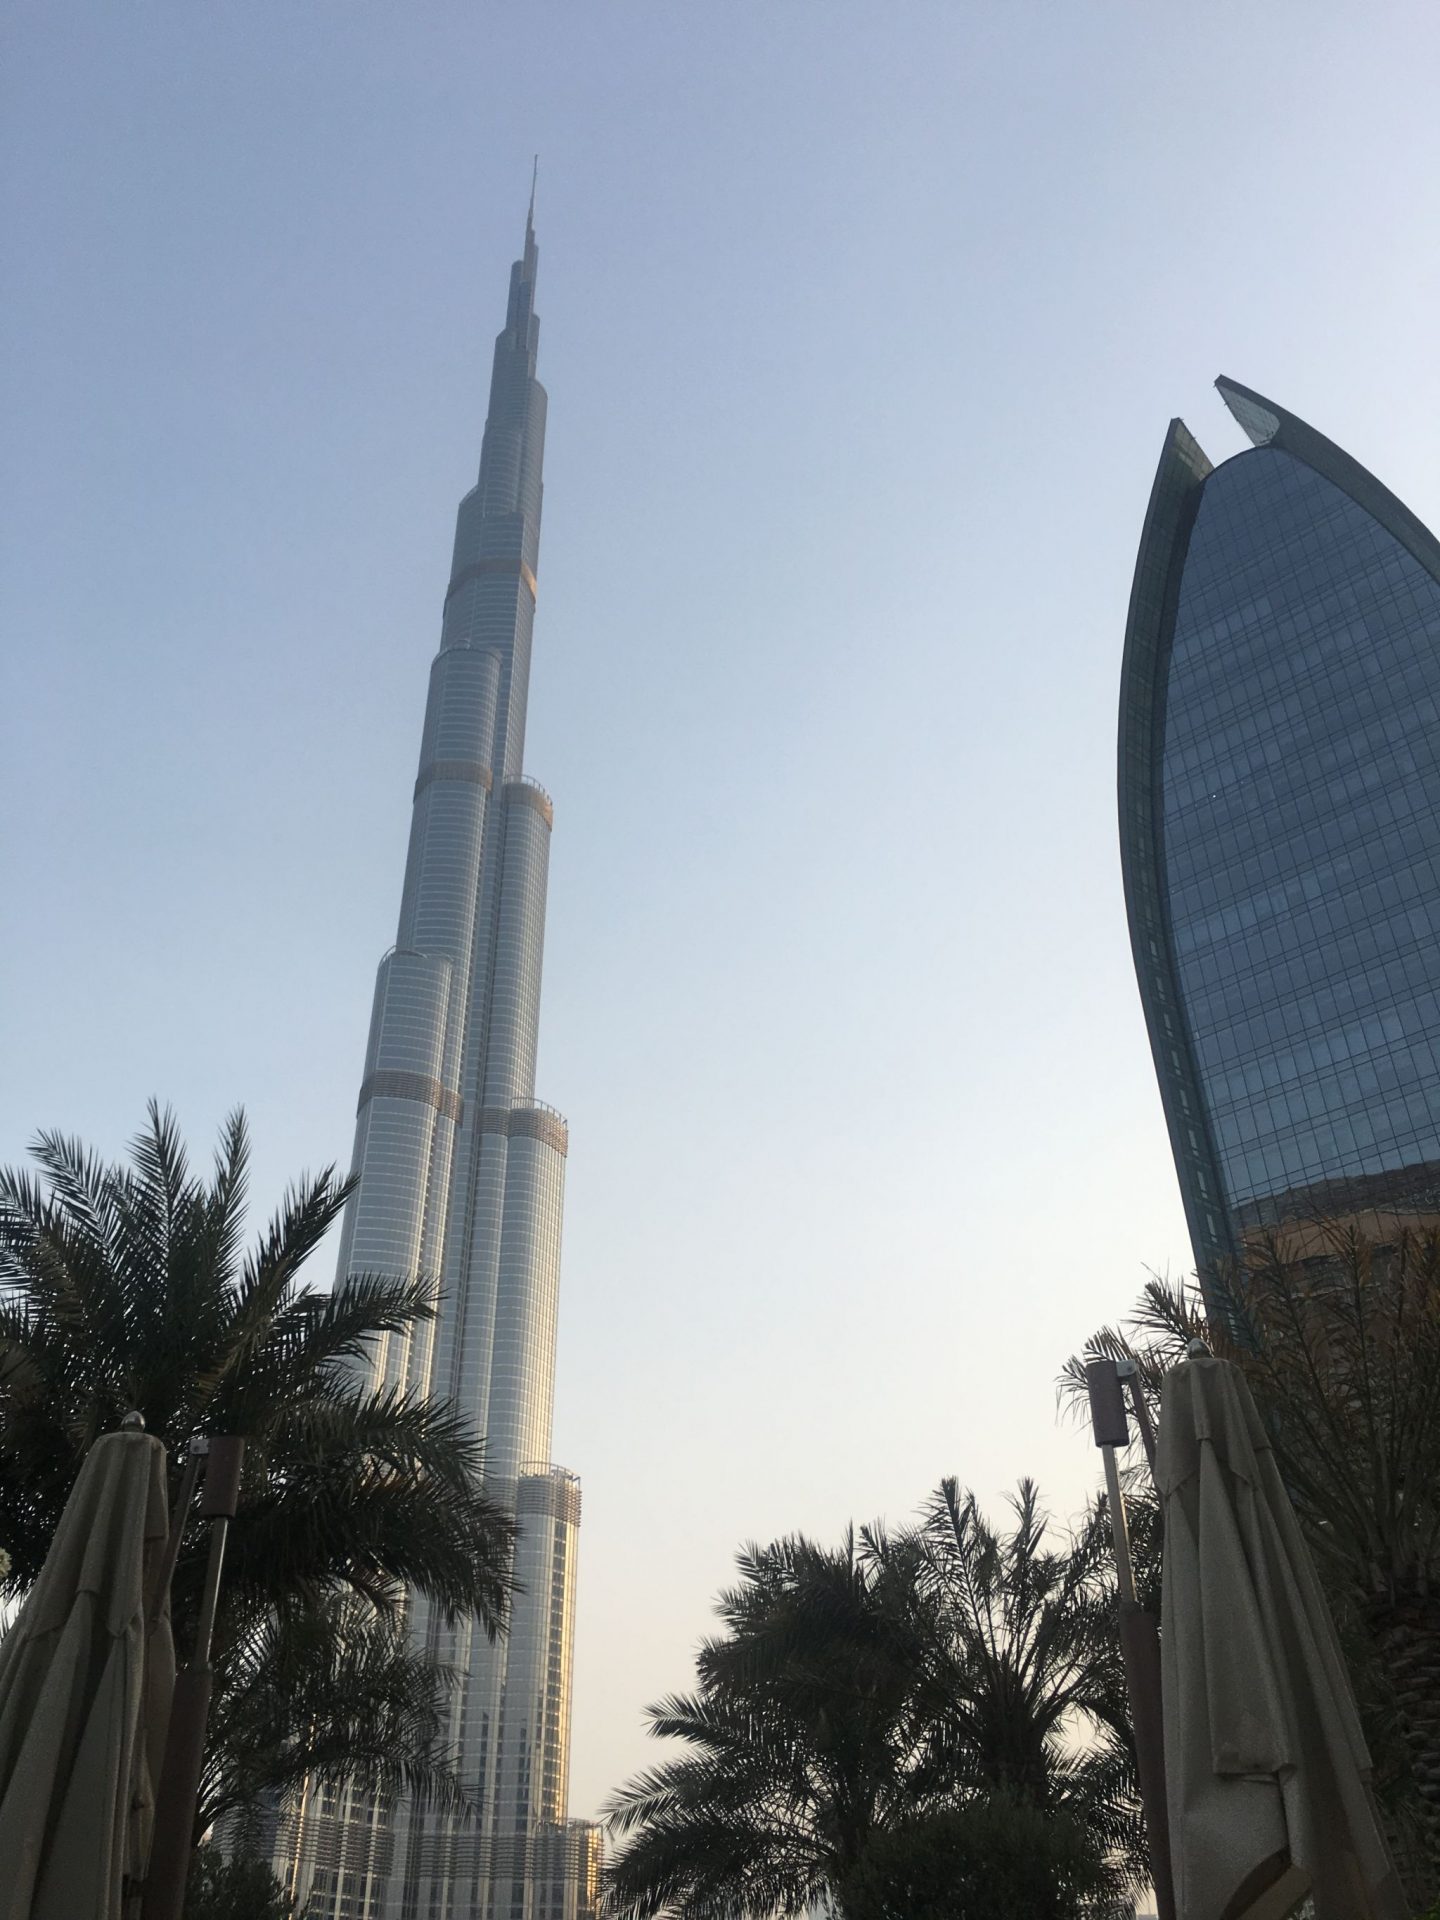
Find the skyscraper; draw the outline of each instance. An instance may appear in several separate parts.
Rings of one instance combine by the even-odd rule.
[[[1122,859],[1134,959],[1194,1251],[1201,1273],[1240,1251],[1247,1231],[1318,1213],[1440,1213],[1440,542],[1402,503],[1342,450],[1268,400],[1223,378],[1218,389],[1253,446],[1215,468],[1179,419],[1171,423],[1151,494],[1132,588],[1122,675],[1118,770]]]
[[[431,668],[396,942],[379,964],[353,1153],[360,1184],[345,1221],[339,1270],[434,1275],[440,1282],[439,1317],[408,1336],[388,1335],[373,1355],[374,1382],[451,1399],[486,1438],[489,1485],[512,1504],[519,1524],[516,1597],[507,1638],[492,1646],[477,1624],[448,1632],[412,1597],[411,1632],[462,1675],[450,1725],[462,1778],[485,1817],[469,1824],[356,1795],[315,1794],[284,1838],[279,1858],[308,1913],[357,1920],[568,1920],[592,1908],[599,1837],[589,1824],[567,1822],[572,1642],[580,1494],[575,1477],[550,1461],[566,1122],[534,1095],[551,801],[522,765],[538,563],[546,394],[537,379],[533,198],[522,256],[512,267],[505,327],[497,339],[477,485],[461,500],[438,652]]]

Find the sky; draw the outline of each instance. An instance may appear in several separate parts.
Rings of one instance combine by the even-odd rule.
[[[1028,1473],[1064,1522],[1098,1483],[1094,1448],[1054,1411],[1063,1360],[1189,1253],[1129,957],[1113,808],[1116,695],[1130,569],[1166,422],[1181,413],[1214,460],[1245,444],[1210,386],[1224,372],[1310,420],[1436,524],[1440,26],[1430,6],[1319,0],[1199,5],[724,0],[724,4],[13,0],[0,31],[0,850],[0,1163],[52,1126],[119,1154],[154,1094],[173,1105],[200,1159],[237,1102],[254,1129],[256,1227],[297,1172],[348,1159],[376,961],[394,937],[415,759],[459,496],[474,482],[491,356],[538,150],[540,371],[551,398],[527,768],[556,798],[538,1093],[571,1121],[555,1456],[584,1480],[572,1811],[586,1816],[654,1753],[643,1707],[685,1684],[741,1542],[909,1515],[951,1473],[992,1508]]]

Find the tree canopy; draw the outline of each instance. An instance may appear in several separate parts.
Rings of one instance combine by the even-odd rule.
[[[625,1786],[606,1810],[620,1844],[607,1873],[614,1909],[636,1920],[673,1912],[691,1920],[737,1920],[803,1912],[825,1900],[853,1920],[882,1916],[915,1876],[935,1889],[959,1858],[965,1818],[992,1804],[1003,1808],[986,1831],[996,1863],[1027,1816],[1053,1823],[1067,1846],[1069,1883],[1119,1888],[1136,1880],[1139,1838],[1106,1562],[1093,1526],[1076,1540],[1053,1541],[1033,1486],[1021,1483],[1008,1531],[989,1527],[972,1496],[945,1481],[918,1525],[894,1534],[873,1526],[829,1549],[798,1535],[739,1555],[739,1581],[718,1600],[722,1631],[700,1649],[696,1689],[650,1708],[651,1733],[683,1742],[685,1750]]]
[[[1278,1464],[1335,1616],[1376,1769],[1377,1793],[1401,1873],[1418,1905],[1440,1896],[1440,1231],[1399,1217],[1372,1214],[1306,1221],[1251,1236],[1243,1259],[1207,1277],[1214,1310],[1207,1312],[1199,1286],[1152,1280],[1125,1323],[1096,1333],[1086,1352],[1135,1358],[1144,1390],[1157,1401],[1163,1377],[1197,1337],[1244,1373],[1272,1439]],[[1064,1386],[1078,1406],[1084,1395],[1083,1360],[1067,1367]],[[1142,1531],[1154,1532],[1153,1500],[1137,1486],[1136,1516]]]
[[[331,1288],[307,1285],[303,1270],[353,1191],[332,1166],[295,1184],[255,1247],[243,1247],[249,1146],[243,1115],[227,1120],[209,1180],[193,1173],[174,1118],[154,1105],[126,1163],[107,1165],[75,1140],[44,1132],[33,1149],[39,1172],[0,1170],[0,1537],[12,1556],[5,1588],[20,1595],[37,1576],[85,1450],[133,1408],[167,1445],[173,1494],[193,1437],[237,1433],[247,1440],[241,1506],[230,1529],[216,1641],[217,1688],[201,1822],[259,1792],[280,1792],[307,1772],[456,1795],[440,1739],[448,1694],[446,1675],[403,1641],[405,1594],[423,1594],[443,1620],[475,1614],[493,1635],[505,1622],[514,1529],[507,1512],[484,1488],[482,1440],[446,1402],[369,1384],[372,1344],[405,1334],[435,1311],[434,1289],[423,1276],[350,1275]],[[198,1605],[207,1538],[197,1519],[185,1533],[172,1595],[181,1658]]]

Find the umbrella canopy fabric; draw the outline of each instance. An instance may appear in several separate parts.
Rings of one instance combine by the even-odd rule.
[[[38,1580],[0,1646],[0,1920],[121,1920],[123,1879],[142,1877],[175,1673],[167,1595],[146,1606],[168,1530],[164,1447],[159,1440],[138,1430],[106,1434],[92,1446],[81,1467]]]
[[[1308,1885],[1318,1920],[1405,1920],[1407,1909],[1376,1822],[1368,1787],[1370,1762],[1332,1621],[1265,1431],[1243,1376],[1229,1363],[1204,1356],[1183,1362],[1165,1379],[1156,1469],[1164,1513],[1162,1671],[1166,1764],[1177,1907],[1187,1920],[1238,1920],[1247,1913],[1291,1913]],[[1292,1898],[1274,1884],[1265,1904],[1246,1897],[1287,1869]]]

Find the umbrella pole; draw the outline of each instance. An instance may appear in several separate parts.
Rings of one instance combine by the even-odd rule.
[[[172,1513],[170,1529],[160,1562],[156,1570],[152,1588],[147,1597],[146,1616],[148,1625],[152,1628],[169,1596],[174,1570],[200,1471],[209,1443],[198,1437],[193,1437]],[[123,1427],[133,1418],[138,1422],[140,1417],[127,1415]]]
[[[209,1552],[194,1650],[187,1666],[177,1675],[156,1803],[154,1828],[142,1910],[142,1920],[182,1920],[213,1680],[210,1655],[228,1525],[236,1510],[245,1443],[240,1437],[213,1437],[209,1443],[200,1512],[211,1520]]]
[[[1144,1390],[1137,1363],[1131,1358],[1116,1362],[1117,1372],[1124,1381],[1129,1395],[1130,1405],[1140,1433],[1142,1446],[1150,1473],[1158,1494],[1158,1482],[1156,1478],[1157,1440],[1153,1421],[1145,1399]]]
[[[1113,1359],[1095,1359],[1086,1364],[1094,1437],[1102,1452],[1119,1594],[1119,1636],[1130,1704],[1140,1791],[1158,1920],[1176,1920],[1164,1760],[1159,1637],[1153,1617],[1139,1606],[1117,1450],[1128,1444],[1129,1433],[1119,1367]]]

